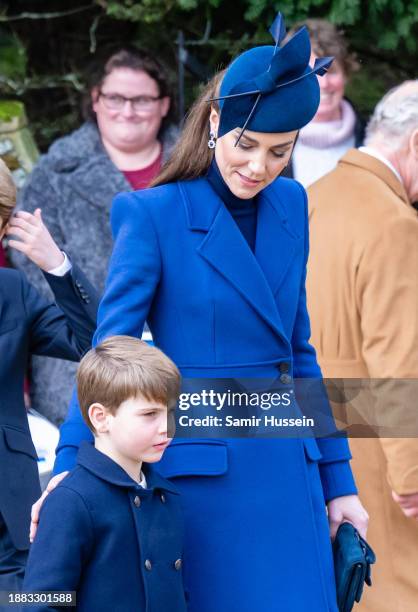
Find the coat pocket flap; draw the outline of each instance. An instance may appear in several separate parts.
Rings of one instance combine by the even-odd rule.
[[[322,457],[322,456],[315,438],[304,438],[303,440],[305,452],[307,457],[312,461],[319,461]]]
[[[36,451],[29,433],[28,433],[7,427],[4,427],[3,430],[6,443],[8,448],[13,451],[20,452],[26,454],[30,456],[36,460],[38,459]]]
[[[200,441],[192,440],[179,442],[174,441],[166,450],[162,459],[156,466],[161,475],[168,478],[180,476],[218,476],[226,473],[228,467],[227,446],[225,442],[212,440]]]

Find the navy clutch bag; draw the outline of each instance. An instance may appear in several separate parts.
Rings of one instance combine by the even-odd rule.
[[[371,587],[371,564],[375,563],[376,559],[374,552],[364,539],[360,536],[357,530],[349,523],[345,522],[340,525],[333,544],[333,552],[335,573],[337,594],[337,600],[339,612],[351,612],[355,602],[359,602],[362,595],[364,583]]]

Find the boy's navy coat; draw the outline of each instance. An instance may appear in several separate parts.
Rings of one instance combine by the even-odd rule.
[[[204,178],[117,196],[112,207],[112,225],[115,241],[105,293],[99,309],[96,343],[113,333],[139,336],[146,318],[156,344],[175,361],[185,377],[281,377],[320,378],[314,349],[309,345],[310,329],[306,305],[305,280],[308,251],[308,222],[306,194],[297,182],[281,177],[259,194],[255,253],[251,250],[227,209]],[[334,575],[325,500],[356,492],[349,465],[350,453],[346,439],[305,439],[175,439],[166,452],[159,468],[164,476],[172,478],[182,494],[186,521],[185,578],[191,612],[267,611],[336,612]],[[91,437],[74,405],[62,430],[56,472],[71,467],[80,439]]]
[[[182,559],[183,549],[183,526],[179,495],[173,485],[162,477],[149,465],[144,464],[143,469],[147,482],[147,489],[143,489],[117,464],[86,441],[80,448],[77,466],[48,497],[41,510],[39,528],[30,552],[24,584],[24,591],[77,591],[77,611],[85,612],[186,612],[183,585]],[[54,606],[40,605],[29,608],[38,611],[54,610]]]
[[[61,277],[45,274],[60,307],[42,298],[21,272],[9,269],[0,268],[0,509],[14,545],[20,551],[29,547],[29,527],[31,506],[40,495],[40,489],[36,453],[30,434],[23,392],[25,375],[30,354],[35,354],[62,358],[78,362],[82,353],[89,348],[95,328],[98,296],[78,267],[73,267],[72,271]]]

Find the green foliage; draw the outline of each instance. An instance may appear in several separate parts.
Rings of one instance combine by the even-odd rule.
[[[2,28],[0,30],[0,75],[7,79],[21,79],[25,77],[26,73],[27,59],[25,49],[16,35],[9,33]]]
[[[418,11],[418,2],[405,0],[375,0],[368,3],[368,11],[367,20],[370,25],[375,27],[371,31],[372,35],[378,34],[378,44],[382,49],[393,50],[397,50],[400,44],[404,44],[407,50],[412,53],[418,49],[417,37]]]
[[[135,0],[97,0],[97,3],[105,9],[107,15],[120,20],[125,20],[137,22],[154,23],[162,20],[166,14],[170,11],[175,3],[174,0],[142,0],[140,3]]]
[[[24,108],[22,103],[17,101],[0,101],[0,123],[8,123],[13,119],[17,117],[21,117],[24,113]]]
[[[114,18],[139,23],[159,23],[168,17],[174,21],[178,27],[187,29],[187,21],[184,21],[184,12],[199,11],[204,18],[213,13],[213,9],[220,9],[227,17],[233,14],[250,23],[264,29],[279,9],[289,21],[294,22],[314,16],[326,17],[338,25],[358,28],[367,39],[381,49],[394,50],[402,43],[410,53],[417,49],[418,2],[407,0],[371,0],[364,2],[356,0],[242,0],[238,3],[227,0],[141,0],[95,0],[104,10],[107,15]]]
[[[19,98],[23,101],[41,147],[45,148],[51,140],[77,126],[80,121],[80,102],[81,76],[90,58],[91,50],[109,43],[127,42],[139,45],[152,51],[166,63],[174,77],[177,71],[178,33],[183,32],[188,52],[209,74],[225,66],[233,56],[252,45],[271,43],[268,28],[278,10],[284,14],[288,27],[311,16],[329,19],[341,27],[362,64],[362,70],[354,76],[348,91],[350,97],[363,115],[367,116],[376,102],[388,88],[406,78],[416,78],[416,54],[418,50],[418,0],[128,0],[3,0],[0,12],[0,96]],[[192,101],[199,87],[199,77],[186,69],[185,96],[187,104]],[[35,16],[34,10],[43,15],[41,19]]]

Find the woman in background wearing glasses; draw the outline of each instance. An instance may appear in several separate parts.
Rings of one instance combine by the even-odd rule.
[[[32,212],[38,207],[42,208],[43,218],[55,240],[70,258],[79,264],[98,291],[102,292],[112,243],[109,220],[110,205],[115,193],[145,188],[157,174],[176,140],[177,132],[171,121],[173,113],[170,90],[166,74],[159,62],[148,54],[131,47],[125,47],[96,59],[89,72],[83,110],[86,121],[78,130],[56,141],[46,155],[42,156],[20,195],[19,208]],[[34,407],[58,424],[66,414],[74,380],[75,368],[72,364],[56,360],[35,359],[33,365],[32,395]],[[49,291],[36,266],[14,255],[14,264],[24,270],[32,283],[39,289]]]

